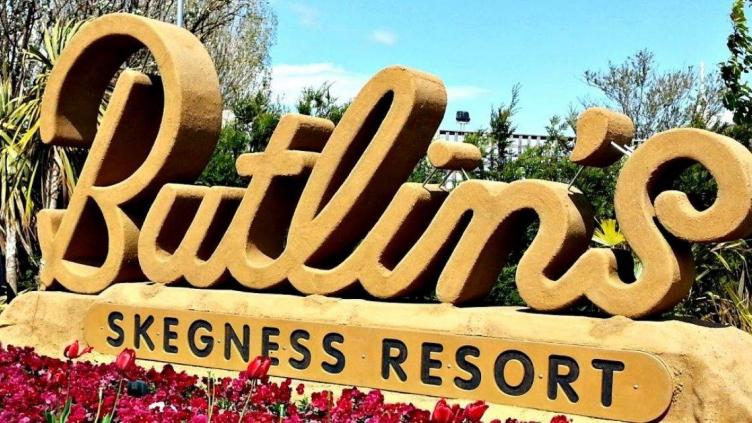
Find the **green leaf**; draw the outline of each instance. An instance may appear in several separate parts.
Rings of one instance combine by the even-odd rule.
[[[66,402],[65,406],[59,420],[60,423],[66,423],[70,414],[71,410],[72,403],[72,399],[68,399]]]
[[[713,253],[718,260],[728,272],[731,272],[731,267],[723,256],[717,252],[713,251]]]

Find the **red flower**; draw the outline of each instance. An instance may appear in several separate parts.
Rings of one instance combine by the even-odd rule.
[[[472,422],[479,422],[480,420],[488,409],[488,405],[483,401],[475,401],[475,402],[466,406],[465,407],[464,415],[466,419]]]
[[[124,371],[129,368],[135,364],[136,355],[135,351],[129,348],[126,348],[118,354],[117,359],[116,357],[115,363],[116,367],[122,371]]]
[[[449,407],[444,399],[440,399],[436,404],[431,417],[431,423],[450,423],[454,420],[455,414],[452,408]]]
[[[69,359],[76,359],[92,351],[93,347],[89,346],[80,351],[79,341],[75,340],[74,342],[66,346],[64,350],[64,356]]]
[[[262,356],[258,356],[249,363],[247,369],[248,377],[251,379],[261,379],[267,376],[272,362],[270,358]]]
[[[477,401],[467,405],[464,414],[465,418],[471,422],[480,422],[481,419],[486,411],[490,407],[483,401]]]
[[[291,397],[296,390],[308,390],[301,385],[297,389],[289,379],[279,383],[270,382],[267,377],[252,379],[253,385],[249,387],[249,373],[257,377],[267,374],[272,361],[262,357],[246,372],[235,378],[222,378],[214,380],[215,393],[222,393],[222,399],[229,407],[219,407],[216,402],[207,401],[206,390],[198,377],[174,370],[169,364],[159,371],[142,369],[136,362],[136,351],[124,350],[112,365],[104,366],[83,362],[75,364],[75,383],[71,383],[69,393],[65,388],[67,377],[73,367],[69,362],[38,355],[33,349],[0,345],[0,400],[0,421],[45,421],[46,412],[60,411],[67,400],[71,400],[69,422],[79,422],[89,420],[100,410],[100,416],[116,414],[120,422],[207,423],[209,411],[215,423],[279,422],[280,418],[287,423],[364,421],[386,423],[476,423],[488,413],[485,403],[478,401],[462,407],[440,399],[434,411],[420,409],[410,404],[387,403],[380,391],[361,392],[356,388],[345,389],[338,396],[329,391],[310,392],[308,407],[298,407]],[[151,395],[137,396],[124,394],[119,397],[111,382],[119,378],[125,393],[126,372],[128,379],[144,381],[150,386]],[[83,347],[79,344],[68,347],[65,356],[81,356]],[[553,423],[571,423],[565,416],[557,416],[549,420]],[[511,418],[505,423],[531,423]],[[490,423],[500,423],[505,420],[494,419]],[[245,410],[242,420],[239,410]]]

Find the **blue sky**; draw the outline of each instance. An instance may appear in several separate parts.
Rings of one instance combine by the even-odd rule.
[[[588,88],[582,80],[583,70],[605,68],[609,60],[620,62],[629,55],[646,46],[653,51],[660,66],[667,69],[704,63],[707,70],[714,70],[727,55],[725,43],[731,27],[728,16],[732,0],[673,0],[587,1],[583,0],[411,1],[331,1],[271,0],[279,21],[276,45],[272,48],[273,90],[287,105],[294,102],[301,87],[329,81],[334,83],[333,90],[342,99],[351,98],[370,77],[385,66],[400,64],[432,73],[441,78],[447,86],[449,102],[442,128],[455,129],[454,114],[456,110],[469,110],[472,120],[468,128],[487,127],[491,106],[508,101],[511,86],[521,83],[520,109],[517,119],[519,132],[542,133],[550,115],[566,113],[570,104],[578,105],[578,98],[598,98],[598,93]]]

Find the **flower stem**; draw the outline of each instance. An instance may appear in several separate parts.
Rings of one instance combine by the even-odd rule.
[[[64,407],[66,403],[67,404],[70,397],[71,382],[72,376],[72,360],[68,359],[67,364],[67,381],[66,398],[64,403]]]
[[[109,413],[110,418],[110,422],[114,416],[117,409],[117,405],[118,405],[121,394],[124,379],[125,378],[121,376],[118,386],[118,388],[114,404],[110,414]]]
[[[103,402],[103,388],[100,384],[99,393],[99,400],[96,414],[94,419],[94,423],[96,423],[99,421],[99,417],[100,415]]]
[[[243,418],[247,410],[248,404],[251,397],[255,389],[257,380],[253,379],[251,383],[251,389],[246,397],[242,410],[239,417],[239,423],[242,423]]]

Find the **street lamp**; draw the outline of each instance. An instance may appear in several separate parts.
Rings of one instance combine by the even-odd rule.
[[[184,12],[184,0],[177,0],[177,15],[176,22],[177,26],[182,27],[184,26],[183,18]]]
[[[470,117],[469,112],[465,111],[457,111],[456,114],[456,120],[459,124],[460,130],[463,130],[470,121]]]

